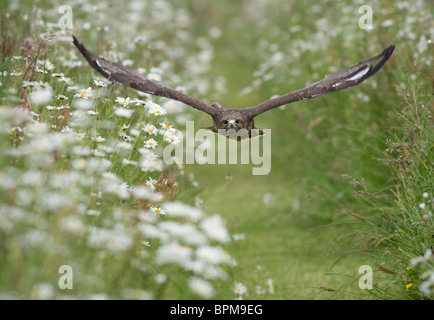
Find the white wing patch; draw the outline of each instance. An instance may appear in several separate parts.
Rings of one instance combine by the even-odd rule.
[[[357,80],[364,76],[369,70],[371,68],[367,67],[361,71],[353,76],[353,77],[346,79],[344,80]]]
[[[98,66],[105,72],[109,75],[112,73],[108,70],[102,67],[97,58],[95,61]]]

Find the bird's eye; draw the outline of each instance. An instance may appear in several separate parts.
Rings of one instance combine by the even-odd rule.
[[[238,125],[240,122],[240,120],[236,119],[235,121]]]
[[[228,124],[228,120],[224,120],[223,123],[223,124],[227,125],[225,124]]]

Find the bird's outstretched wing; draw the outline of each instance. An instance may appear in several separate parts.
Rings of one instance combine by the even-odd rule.
[[[252,117],[274,108],[290,103],[302,100],[310,99],[330,93],[348,89],[357,85],[366,79],[370,77],[380,70],[380,69],[389,58],[394,50],[394,46],[393,45],[385,49],[381,54],[353,66],[344,69],[332,74],[324,76],[325,78],[302,89],[268,100],[254,107],[245,109]]]
[[[93,54],[89,51],[73,36],[73,43],[94,69],[110,80],[119,84],[130,87],[143,92],[154,95],[177,100],[191,106],[212,116],[216,113],[216,108],[213,107],[197,99],[184,94],[176,90],[161,84],[155,81],[148,79],[135,70],[126,67],[119,64],[113,63]]]

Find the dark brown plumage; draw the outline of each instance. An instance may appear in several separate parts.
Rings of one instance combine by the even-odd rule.
[[[256,128],[254,122],[254,118],[258,115],[272,109],[283,105],[302,100],[310,99],[330,93],[348,89],[357,85],[378,72],[391,55],[394,50],[394,45],[390,46],[384,50],[381,54],[355,65],[325,76],[325,78],[302,89],[265,101],[256,106],[243,109],[229,109],[223,108],[216,102],[210,105],[152,80],[146,78],[135,70],[123,66],[119,64],[113,63],[95,55],[89,51],[73,36],[73,43],[93,68],[111,81],[130,87],[143,92],[180,101],[210,115],[213,120],[213,125],[209,129],[221,133],[227,130],[232,129],[237,132],[244,128],[250,136],[251,131]]]

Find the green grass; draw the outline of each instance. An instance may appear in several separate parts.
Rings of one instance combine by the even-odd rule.
[[[206,180],[200,183],[208,188],[203,192],[203,198],[209,199],[203,206],[210,212],[218,212],[225,216],[229,223],[229,228],[235,233],[245,234],[245,240],[236,242],[233,251],[237,259],[237,266],[234,277],[251,288],[248,298],[257,299],[318,299],[351,298],[361,293],[356,281],[349,284],[335,276],[325,276],[329,271],[357,276],[359,267],[365,264],[373,263],[373,260],[362,253],[352,252],[351,247],[338,241],[343,231],[342,226],[324,225],[324,219],[318,221],[299,209],[293,209],[295,203],[294,190],[288,189],[288,183],[274,178],[272,174],[268,178],[256,177],[244,180],[243,174],[226,168],[221,170],[222,175],[226,172],[231,172],[233,177],[229,186],[213,195],[214,190],[218,190],[219,182]],[[275,294],[257,295],[254,290],[257,285],[267,289],[267,279],[273,279]],[[263,198],[266,193],[274,194],[274,201],[268,205],[263,204]],[[354,291],[351,295],[344,294],[343,289]],[[324,288],[335,290],[338,292],[324,292]],[[351,252],[351,257],[344,257]],[[250,201],[242,201],[248,197]],[[225,181],[220,181],[220,187]],[[264,185],[270,186],[265,190]],[[350,223],[346,227],[352,227]]]
[[[406,269],[414,257],[423,256],[432,243],[432,217],[420,218],[432,211],[433,182],[432,59],[433,16],[428,1],[412,6],[405,2],[373,1],[374,29],[369,32],[358,28],[358,7],[347,0],[336,5],[281,1],[221,1],[214,3],[199,1],[148,1],[141,6],[137,3],[86,6],[72,3],[75,30],[59,30],[57,4],[42,0],[37,11],[26,1],[15,7],[11,1],[1,2],[0,91],[2,110],[0,144],[0,185],[3,191],[0,196],[0,295],[7,298],[40,298],[81,297],[181,299],[207,298],[203,293],[190,290],[187,285],[192,276],[207,280],[214,286],[214,299],[234,299],[234,284],[240,282],[248,288],[244,299],[425,299],[420,287],[433,264],[425,261],[411,269]],[[124,159],[141,161],[139,150],[148,136],[142,133],[136,138],[129,129],[164,121],[182,130],[186,119],[195,119],[195,129],[212,124],[210,117],[188,109],[158,119],[139,106],[130,120],[114,115],[115,97],[139,97],[134,90],[114,85],[90,109],[97,112],[86,125],[74,113],[78,108],[71,104],[69,121],[63,111],[50,111],[25,99],[34,89],[21,90],[23,80],[47,82],[55,95],[63,94],[73,102],[76,91],[67,89],[73,85],[96,88],[93,82],[97,77],[69,41],[73,32],[91,50],[117,61],[131,59],[133,68],[161,67],[163,83],[173,87],[184,86],[189,94],[210,103],[216,100],[225,107],[249,107],[268,99],[303,87],[327,74],[377,54],[390,44],[396,44],[395,52],[379,73],[354,89],[311,100],[298,102],[266,113],[255,119],[258,126],[272,129],[271,173],[261,176],[252,175],[252,165],[185,165],[181,168],[163,165],[163,177],[167,179],[178,173],[175,188],[158,185],[157,190],[167,192],[163,203],[175,198],[193,207],[199,205],[207,217],[217,213],[224,219],[230,234],[242,234],[246,239],[224,243],[208,239],[210,245],[226,250],[237,264],[218,263],[227,277],[213,280],[178,263],[157,264],[158,250],[169,242],[151,238],[141,232],[143,216],[151,207],[164,204],[148,199],[140,201],[122,193],[122,181],[134,188],[151,178],[158,180],[160,172],[141,171],[139,166],[121,165]],[[38,143],[68,125],[82,138],[48,152],[35,152]],[[106,148],[125,140],[123,132],[131,138],[132,149],[124,152],[107,152],[106,156],[82,155],[73,147]],[[57,288],[59,264],[70,264],[74,271],[74,290],[65,292]],[[362,264],[373,267],[374,288],[370,293],[359,288],[359,268]],[[200,221],[168,216],[152,221],[151,226],[162,227],[165,222],[188,223],[201,231]],[[23,104],[36,114],[19,122],[6,111]],[[109,239],[97,245],[91,241],[93,227],[112,232]],[[55,33],[57,41],[49,42],[46,49],[30,43],[46,32]],[[56,69],[45,74],[35,70],[36,59],[50,59]],[[41,172],[44,182],[38,185],[25,184],[26,172]],[[90,160],[103,158],[111,161],[111,166],[89,169]],[[47,135],[38,136],[35,121],[50,124]],[[25,147],[33,150],[32,155],[12,156],[10,152]],[[60,193],[63,203],[47,209],[50,200]],[[59,71],[72,80],[68,85],[52,75]],[[173,238],[198,253],[199,245],[185,244],[183,236]],[[71,174],[71,179],[59,188],[53,182]],[[158,135],[157,156],[167,143]],[[116,249],[126,238],[132,241],[130,245]],[[100,216],[85,214],[89,210],[100,210]],[[165,99],[151,97],[152,101],[164,105]],[[78,225],[77,230],[71,228],[71,216]],[[101,143],[94,140],[96,134],[106,139]],[[63,103],[53,99],[51,105],[59,106]],[[17,126],[24,132],[10,133]],[[117,186],[115,190],[106,189],[112,183]],[[151,247],[143,246],[143,240],[149,241]],[[270,292],[269,281],[273,284],[274,292]],[[75,118],[79,126],[70,125]],[[140,35],[146,40],[134,41]],[[36,130],[33,137],[27,133]]]

